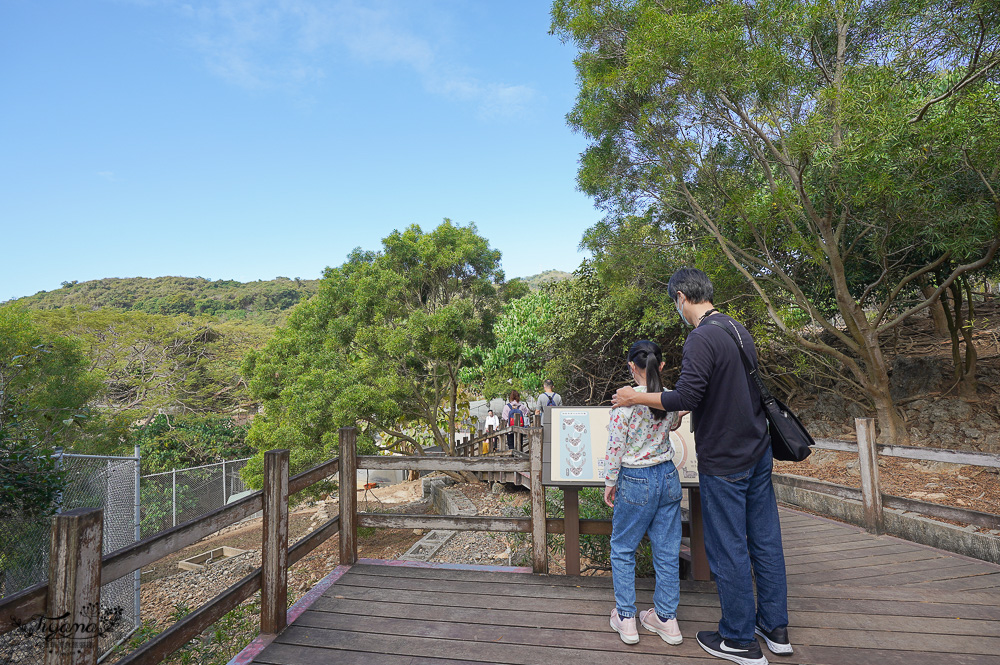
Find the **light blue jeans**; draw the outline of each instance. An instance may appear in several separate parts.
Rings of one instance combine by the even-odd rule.
[[[615,498],[611,544],[611,563],[616,605],[618,612],[625,617],[635,616],[635,552],[643,536],[648,532],[651,543],[655,575],[654,606],[658,615],[665,618],[675,618],[679,599],[679,555],[681,539],[681,519],[680,510],[681,488],[677,470],[671,461],[649,467],[620,469]]]

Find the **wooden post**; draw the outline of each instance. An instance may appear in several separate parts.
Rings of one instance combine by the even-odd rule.
[[[579,528],[579,487],[567,487],[563,489],[564,499],[565,571],[567,575],[581,575]]]
[[[692,568],[692,574],[695,580],[706,581],[711,580],[711,574],[704,543],[704,532],[702,511],[700,497],[700,489],[692,486],[689,490],[690,537],[690,545]]]
[[[339,435],[340,463],[339,467],[340,485],[340,532],[339,536],[340,558],[340,565],[353,565],[357,560],[357,515],[356,504],[357,500],[356,477],[357,467],[356,444],[356,428],[339,428]]]
[[[261,633],[275,634],[283,630],[287,622],[288,518],[289,449],[266,451],[264,458],[262,562],[261,599]]]
[[[861,480],[862,499],[866,526],[867,530],[874,534],[880,534],[884,532],[884,522],[882,500],[879,483],[878,455],[875,440],[875,420],[870,418],[855,418],[857,434]]]
[[[45,665],[95,665],[97,658],[97,650],[100,627],[100,601],[103,510],[82,508],[68,511],[54,516],[52,522],[46,614],[49,630],[58,630],[47,643],[44,658]]]
[[[547,549],[545,489],[542,484],[542,428],[531,428],[529,436],[531,509],[532,531],[532,559],[534,572],[544,574],[548,572]]]

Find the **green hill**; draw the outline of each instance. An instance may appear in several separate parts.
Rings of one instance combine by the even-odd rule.
[[[534,291],[540,290],[544,285],[574,278],[574,274],[552,269],[538,274],[519,279],[530,287]]]
[[[184,314],[214,317],[220,320],[251,318],[273,318],[274,314],[288,309],[316,293],[318,289],[318,280],[304,280],[279,277],[272,280],[243,283],[232,280],[210,280],[202,278],[172,277],[140,278],[108,278],[83,282],[64,282],[62,289],[40,292],[16,301],[32,310],[48,310],[68,308],[95,310],[105,308],[168,315]]]

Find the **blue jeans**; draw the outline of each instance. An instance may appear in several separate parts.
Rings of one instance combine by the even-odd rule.
[[[611,544],[611,561],[616,607],[622,617],[636,616],[635,595],[635,552],[643,536],[648,532],[652,547],[653,562],[656,575],[654,604],[657,614],[665,618],[675,618],[679,599],[679,554],[681,538],[681,520],[680,511],[681,489],[678,473],[671,461],[649,467],[620,469],[614,504]]]
[[[755,623],[768,632],[788,624],[786,576],[777,506],[771,478],[772,456],[769,448],[758,462],[745,471],[723,476],[700,475],[700,488],[706,552],[717,586],[722,615],[719,624],[719,634],[724,638],[745,644],[754,640]],[[754,590],[755,582],[757,595],[755,603]]]

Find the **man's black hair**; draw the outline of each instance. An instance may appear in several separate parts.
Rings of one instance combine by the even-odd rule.
[[[677,291],[683,292],[689,302],[695,304],[712,301],[714,289],[710,279],[704,272],[696,268],[682,268],[674,272],[668,283],[668,294],[672,300],[677,301]]]

